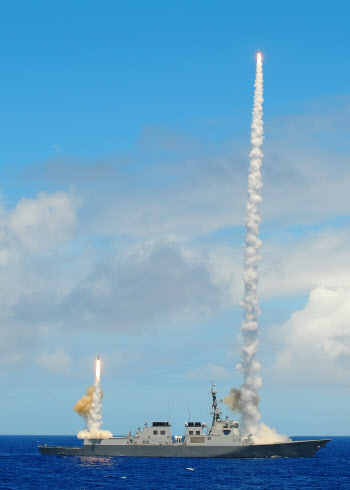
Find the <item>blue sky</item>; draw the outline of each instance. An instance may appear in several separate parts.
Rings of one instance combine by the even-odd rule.
[[[166,418],[171,407],[174,431],[180,434],[190,406],[192,416],[207,421],[209,381],[214,377],[222,397],[242,381],[234,366],[239,362],[242,283],[241,274],[250,130],[256,51],[259,47],[264,57],[265,136],[263,174],[261,292],[260,355],[264,385],[261,391],[262,419],[282,433],[307,435],[348,434],[346,408],[349,404],[350,338],[348,307],[350,295],[349,245],[350,121],[348,26],[349,7],[346,2],[193,2],[76,2],[3,2],[0,8],[1,119],[0,310],[0,378],[6,393],[0,433],[76,433],[83,425],[71,408],[93,379],[93,362],[98,351],[103,359],[104,426],[117,434],[134,429],[146,420]]]

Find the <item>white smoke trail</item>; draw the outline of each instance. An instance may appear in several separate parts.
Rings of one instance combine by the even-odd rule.
[[[259,273],[258,266],[260,258],[259,249],[262,243],[259,237],[259,229],[260,219],[258,206],[262,200],[260,192],[262,185],[261,169],[263,154],[261,149],[263,142],[263,80],[262,59],[259,52],[257,58],[254,99],[253,116],[251,127],[251,142],[250,161],[248,181],[248,199],[246,213],[245,257],[243,270],[244,286],[244,296],[242,304],[246,314],[241,327],[244,344],[240,351],[241,361],[237,367],[244,376],[244,383],[240,391],[238,402],[238,408],[242,415],[243,433],[256,433],[261,415],[258,408],[259,398],[257,391],[262,385],[262,379],[257,373],[260,368],[260,363],[255,359],[258,349],[258,317],[260,313],[258,302],[258,287]]]
[[[102,424],[102,406],[101,385],[99,379],[95,379],[94,387],[94,391],[92,399],[92,405],[90,413],[88,419],[88,430],[93,433],[99,430]]]
[[[94,385],[94,390],[92,395],[92,399],[91,408],[88,415],[87,420],[87,428],[79,432],[77,437],[80,439],[107,439],[113,436],[111,432],[106,430],[101,430],[102,422],[102,401],[103,395],[101,387],[100,376],[100,360],[97,360],[96,365],[96,373]]]
[[[263,106],[263,75],[261,55],[259,51],[256,62],[256,69],[252,128],[251,135],[251,145],[248,181],[248,197],[246,218],[245,253],[243,272],[244,286],[244,296],[241,303],[244,309],[244,319],[241,326],[243,345],[240,351],[241,361],[237,367],[244,376],[244,381],[240,390],[232,388],[229,395],[225,397],[224,401],[233,412],[242,414],[242,436],[253,434],[253,439],[256,444],[268,444],[274,442],[285,442],[290,441],[288,436],[278,433],[262,422],[259,424],[261,415],[258,407],[260,399],[258,390],[262,385],[262,380],[258,373],[260,365],[256,358],[259,343],[258,336],[258,319],[260,312],[258,298],[259,266],[260,257],[259,252],[262,243],[259,237],[259,227],[260,223],[259,204],[262,200],[260,193],[262,186],[261,168],[263,156],[261,149],[264,139]]]
[[[259,249],[262,243],[259,237],[260,214],[258,206],[262,200],[260,192],[263,185],[261,170],[263,155],[261,148],[263,143],[263,75],[261,55],[258,51],[256,70],[253,112],[253,118],[251,126],[251,142],[250,161],[248,181],[248,198],[246,216],[245,257],[243,270],[244,286],[244,297],[241,303],[244,309],[245,317],[242,323],[241,328],[243,339],[243,346],[240,351],[241,361],[237,367],[244,376],[244,382],[240,390],[233,388],[224,400],[231,410],[242,414],[242,435],[253,434],[254,443],[286,442],[290,440],[288,436],[279,434],[264,423],[259,423],[261,416],[258,407],[260,397],[257,390],[262,387],[262,380],[258,373],[260,365],[256,358],[258,350],[258,319],[260,312],[258,301],[259,262],[260,260]]]

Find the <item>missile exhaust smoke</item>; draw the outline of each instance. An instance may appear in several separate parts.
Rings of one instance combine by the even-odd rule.
[[[260,312],[258,301],[259,262],[260,258],[259,249],[262,243],[259,237],[259,227],[260,223],[259,204],[262,200],[260,191],[263,185],[262,180],[261,167],[263,158],[262,147],[264,137],[263,132],[263,74],[261,53],[258,51],[257,57],[253,112],[253,117],[251,127],[251,145],[248,181],[248,200],[246,208],[246,230],[244,246],[245,252],[243,271],[244,287],[244,296],[241,304],[244,310],[244,317],[241,327],[243,345],[240,350],[241,360],[237,367],[244,377],[244,381],[240,390],[232,388],[229,395],[224,400],[231,410],[242,414],[242,431],[244,435],[252,434],[255,442],[281,442],[290,438],[278,434],[263,423],[259,423],[261,416],[258,406],[260,398],[258,390],[262,385],[262,380],[258,373],[260,365],[256,358],[258,350],[258,319]]]
[[[89,387],[86,391],[86,394],[74,405],[73,409],[88,422],[85,429],[79,432],[77,436],[80,439],[107,439],[113,436],[109,430],[101,430],[102,422],[102,406],[103,392],[101,388],[100,378],[101,370],[101,362],[98,356],[96,364],[94,385]]]

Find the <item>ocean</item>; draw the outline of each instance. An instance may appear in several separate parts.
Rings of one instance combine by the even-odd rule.
[[[323,489],[350,489],[350,437],[333,437],[331,441],[312,458],[270,459],[208,459],[166,458],[76,457],[42,456],[37,448],[38,444],[78,446],[76,436],[0,436],[0,489],[93,489],[97,488],[144,489],[249,489],[253,488],[264,489],[306,489],[310,488]],[[317,437],[299,437],[294,439],[314,439]],[[329,436],[320,436],[319,438],[329,438]]]

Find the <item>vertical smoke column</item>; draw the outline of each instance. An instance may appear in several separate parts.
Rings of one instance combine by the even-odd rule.
[[[246,211],[245,257],[243,270],[244,286],[244,297],[241,303],[244,309],[244,318],[241,328],[243,339],[243,345],[240,351],[241,361],[237,367],[244,376],[244,383],[240,391],[238,407],[243,417],[243,432],[248,433],[257,433],[260,416],[258,408],[259,396],[257,391],[262,385],[261,377],[257,373],[260,368],[260,363],[255,359],[258,349],[258,317],[260,313],[258,302],[258,287],[259,273],[258,266],[260,258],[258,251],[262,243],[258,236],[260,219],[258,206],[262,199],[260,193],[262,182],[261,168],[263,155],[261,148],[263,143],[263,81],[262,58],[258,50],[256,69],[253,115],[251,127],[251,142],[250,161],[248,181],[248,199]]]
[[[98,354],[98,358],[96,362],[95,378],[91,402],[91,407],[89,402],[85,410],[87,404],[85,400],[89,401],[89,396],[84,397],[75,405],[74,409],[85,418],[87,419],[87,428],[79,432],[77,437],[80,439],[107,439],[113,436],[109,430],[101,430],[102,422],[102,405],[103,393],[101,387],[100,377],[101,371],[101,362]],[[88,409],[86,417],[86,409]]]
[[[95,434],[100,430],[102,423],[102,394],[100,378],[101,368],[101,362],[98,355],[98,358],[96,364],[95,378],[94,385],[94,391],[92,397],[92,404],[90,413],[88,417],[87,423],[87,427],[90,434]]]

